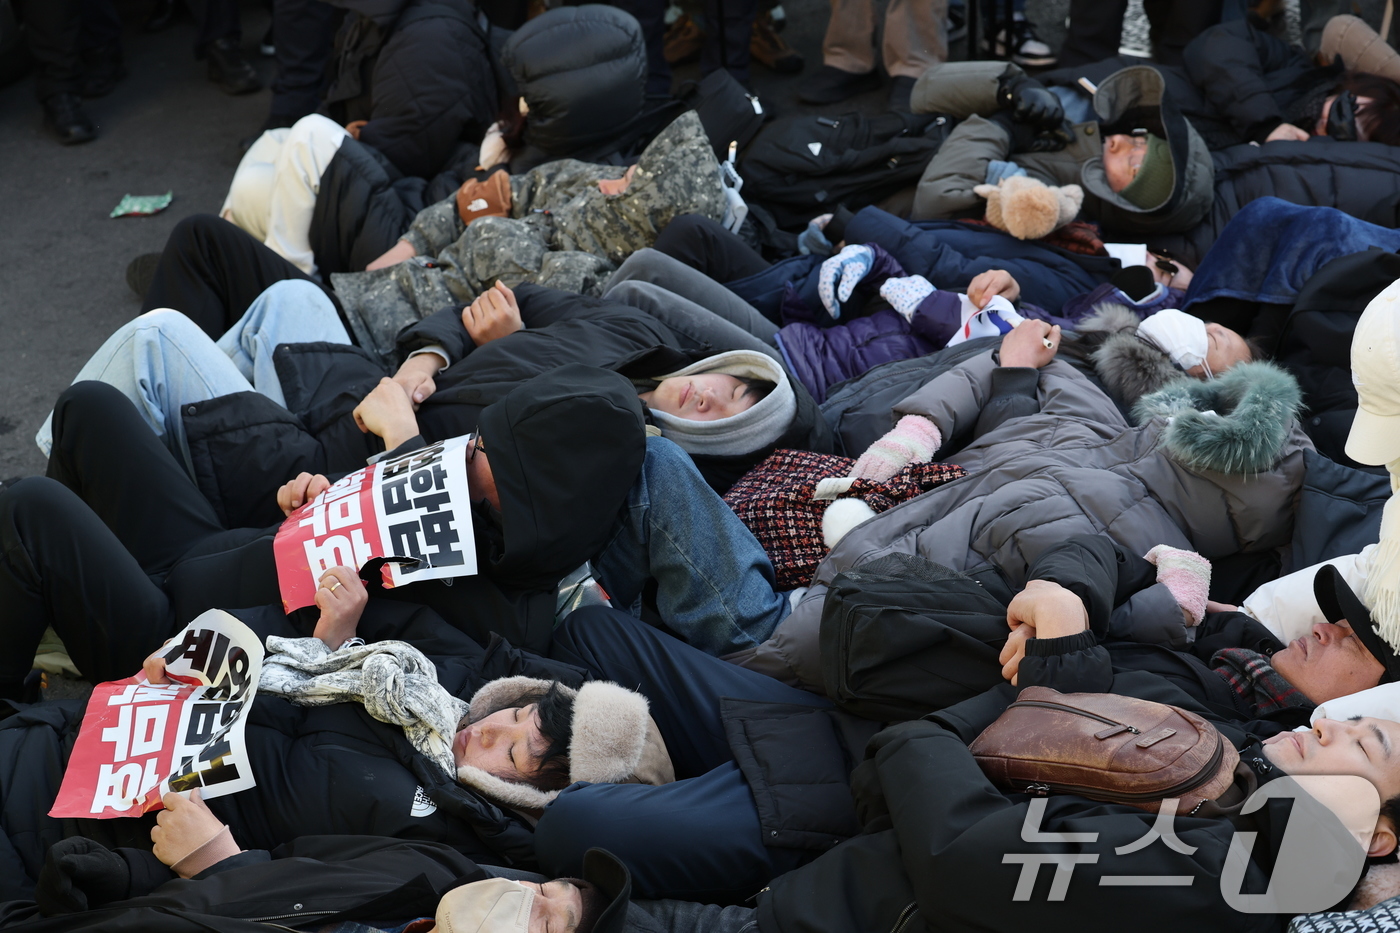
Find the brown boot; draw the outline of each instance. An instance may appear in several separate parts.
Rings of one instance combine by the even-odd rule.
[[[754,20],[750,45],[750,57],[778,73],[789,74],[800,72],[805,64],[802,57],[783,40],[774,27],[771,12],[765,11]]]
[[[676,65],[698,59],[705,39],[704,34],[700,27],[689,14],[683,14],[668,27],[664,37],[664,56],[669,64]]]

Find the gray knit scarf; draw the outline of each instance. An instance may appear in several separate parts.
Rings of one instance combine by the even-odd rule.
[[[451,746],[459,724],[466,715],[469,704],[447,692],[437,681],[435,666],[417,649],[402,641],[384,641],[332,651],[318,638],[291,639],[269,635],[259,688],[261,692],[282,696],[301,706],[319,706],[358,701],[374,719],[402,727],[412,746],[443,768],[450,775],[457,771]]]

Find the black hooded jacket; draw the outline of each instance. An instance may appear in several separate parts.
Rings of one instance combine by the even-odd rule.
[[[501,92],[493,59],[490,25],[469,0],[334,0],[334,4],[350,11],[337,35],[329,85],[322,110],[341,124],[365,119],[358,141],[379,151],[403,174],[428,179],[440,172],[461,140],[478,143],[499,112]]]

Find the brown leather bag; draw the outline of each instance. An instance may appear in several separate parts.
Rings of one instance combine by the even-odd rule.
[[[459,189],[456,195],[457,212],[464,224],[469,225],[476,219],[488,216],[509,217],[512,204],[512,192],[509,173],[499,169],[482,180],[468,178]]]
[[[1207,721],[1194,713],[1169,705],[1112,694],[1088,693],[1064,694],[1046,687],[1028,687],[971,745],[970,750],[989,779],[1003,790],[1044,796],[1053,793],[1073,794],[1102,802],[1119,803],[1157,813],[1164,798],[1179,798],[1176,813],[1189,814],[1206,801],[1216,799],[1232,786],[1239,757],[1234,747]]]

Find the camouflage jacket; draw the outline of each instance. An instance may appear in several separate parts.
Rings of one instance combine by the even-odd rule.
[[[483,217],[465,227],[457,213],[454,196],[422,210],[404,237],[418,252],[413,260],[371,272],[333,274],[331,280],[359,344],[390,362],[398,330],[444,307],[469,302],[499,279],[510,286],[526,281],[597,296],[616,267],[634,251],[649,246],[673,217],[690,213],[721,219],[725,203],[717,162],[696,113],[682,114],[643,151],[628,189],[619,195],[603,195],[596,182],[621,177],[625,168],[564,160],[548,163],[511,179],[512,197],[511,217]]]

